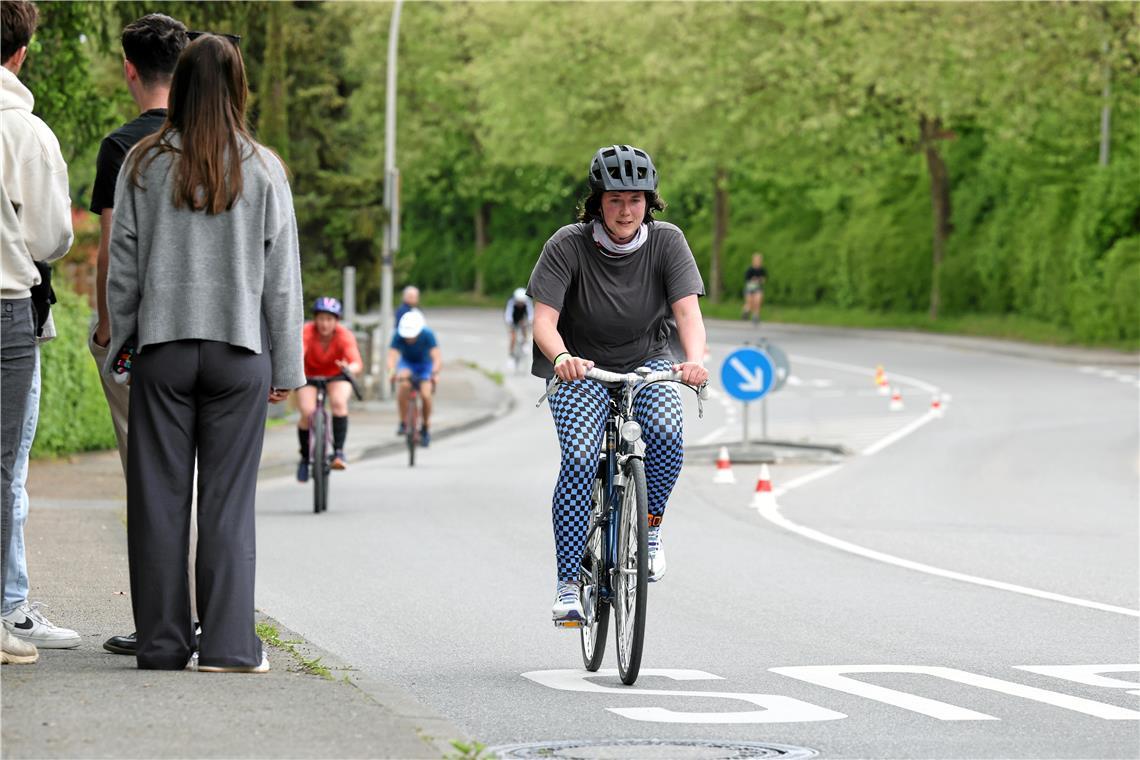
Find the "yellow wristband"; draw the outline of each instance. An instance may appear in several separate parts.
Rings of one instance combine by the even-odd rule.
[[[564,361],[572,357],[569,352],[564,352],[555,357],[553,364],[555,367]]]

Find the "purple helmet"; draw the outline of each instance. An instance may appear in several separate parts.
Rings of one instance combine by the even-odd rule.
[[[339,300],[333,297],[322,296],[317,298],[313,304],[312,311],[314,315],[321,312],[328,313],[340,319],[343,314],[342,306]]]

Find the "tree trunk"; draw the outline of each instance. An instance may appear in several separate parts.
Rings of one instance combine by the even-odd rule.
[[[944,256],[946,241],[953,230],[950,220],[951,210],[950,184],[946,164],[939,152],[938,140],[954,139],[953,131],[943,130],[940,118],[930,119],[924,115],[920,117],[921,146],[925,156],[930,177],[933,224],[931,286],[929,312],[930,319],[937,319],[940,307],[940,271]]]
[[[286,80],[287,74],[286,53],[283,35],[283,14],[289,8],[283,3],[269,3],[267,9],[266,34],[258,124],[258,140],[271,147],[287,162],[289,156],[289,143]]]
[[[716,172],[713,209],[714,223],[709,275],[708,292],[711,301],[715,303],[720,302],[722,287],[722,266],[724,242],[727,235],[729,222],[729,210],[728,171],[723,167],[717,167]]]
[[[476,205],[474,218],[475,234],[474,267],[474,294],[481,297],[484,293],[484,274],[482,264],[482,258],[488,243],[487,228],[490,220],[491,204],[487,202],[481,202]]]

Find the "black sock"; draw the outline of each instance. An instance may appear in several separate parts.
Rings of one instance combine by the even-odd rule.
[[[332,416],[333,443],[333,448],[338,451],[343,450],[347,434],[348,424],[348,416]]]
[[[298,438],[300,445],[300,452],[302,459],[308,460],[310,451],[309,446],[310,436],[309,431],[298,428]]]

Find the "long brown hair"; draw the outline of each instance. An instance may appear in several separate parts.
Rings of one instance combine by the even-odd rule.
[[[204,33],[187,46],[179,58],[172,80],[166,121],[158,132],[143,139],[133,153],[130,181],[138,187],[140,172],[160,154],[175,153],[173,202],[175,207],[215,214],[230,210],[242,193],[242,152],[250,150],[253,142],[246,125],[245,112],[248,90],[244,63],[237,45],[219,36]],[[172,133],[178,133],[180,145],[172,144]]]

